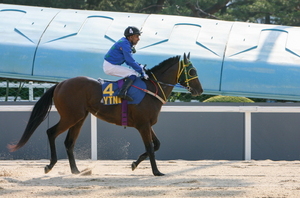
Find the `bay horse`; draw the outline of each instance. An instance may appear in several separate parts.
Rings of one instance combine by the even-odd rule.
[[[64,142],[72,174],[79,174],[80,172],[77,168],[73,152],[74,146],[80,132],[80,130],[89,112],[98,118],[117,125],[121,125],[121,105],[105,105],[99,101],[103,99],[102,84],[97,80],[86,77],[75,77],[63,81],[47,90],[34,106],[27,125],[21,138],[17,144],[8,145],[8,149],[12,152],[24,146],[38,126],[44,121],[51,109],[53,101],[60,116],[58,123],[47,130],[48,137],[51,153],[50,164],[45,167],[45,173],[49,172],[57,162],[57,158],[55,142],[56,137],[62,133],[68,130],[68,133]],[[146,151],[136,161],[132,163],[132,171],[145,159],[149,156],[152,171],[155,176],[165,175],[159,171],[156,164],[154,152],[158,150],[160,146],[160,142],[155,133],[152,127],[157,121],[158,116],[162,106],[172,92],[174,85],[179,84],[189,90],[192,95],[200,95],[203,91],[201,84],[198,78],[196,70],[192,64],[189,56],[184,53],[184,57],[182,61],[179,56],[172,57],[162,62],[158,65],[146,71],[150,80],[144,80],[146,84],[147,90],[143,90],[152,94],[146,94],[143,99],[139,104],[128,104],[128,121],[127,126],[136,128],[139,132],[145,145]],[[160,101],[163,97],[164,101]]]

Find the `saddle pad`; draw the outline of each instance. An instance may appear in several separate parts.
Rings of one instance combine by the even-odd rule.
[[[122,102],[121,97],[120,99],[117,95],[119,91],[118,85],[118,81],[104,81],[102,84],[103,99],[100,102],[106,105],[112,105],[121,104]],[[134,99],[132,100],[134,101],[128,101],[128,104],[139,104],[144,97],[146,93],[143,91],[137,88],[131,86],[127,91],[127,94]],[[137,77],[133,84],[134,85],[140,88],[145,89],[146,89],[146,85],[144,81]]]

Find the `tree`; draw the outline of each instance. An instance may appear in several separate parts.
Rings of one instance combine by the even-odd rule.
[[[0,3],[14,4],[40,6],[62,8],[85,9],[94,10],[125,12],[156,14],[162,14],[187,16],[206,18],[213,18],[222,20],[237,21],[245,21],[259,23],[285,25],[296,26],[300,26],[300,0],[217,0],[0,0]]]
[[[232,20],[245,21],[257,23],[274,24],[282,25],[299,26],[300,24],[300,4],[299,0],[292,0],[288,1],[284,0],[236,0],[232,1],[227,5],[226,12],[222,19],[227,20]]]
[[[0,0],[0,3],[11,4],[25,5],[34,6],[48,7],[61,8],[66,8],[81,9],[83,8],[85,4],[85,0]]]

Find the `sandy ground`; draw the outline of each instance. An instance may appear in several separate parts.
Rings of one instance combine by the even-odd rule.
[[[82,170],[87,169],[87,174],[72,175],[70,171],[68,161],[60,159],[51,172],[44,174],[44,166],[50,161],[46,160],[27,161],[19,160],[14,161],[6,160],[0,160],[0,197],[106,197],[168,197],[172,198],[177,197],[252,197],[266,198],[275,197],[300,197],[300,161],[273,161],[269,160],[259,161],[213,161],[208,160],[192,161],[177,160],[171,161],[157,161],[160,171],[167,175],[160,177],[153,177],[150,166],[149,161],[143,161],[135,171],[131,171],[131,160],[100,160],[96,161],[84,160],[77,160],[78,169]]]

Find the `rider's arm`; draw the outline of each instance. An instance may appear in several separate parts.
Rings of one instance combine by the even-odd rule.
[[[126,64],[130,66],[136,71],[141,74],[143,71],[141,67],[139,65],[134,59],[132,56],[131,50],[131,46],[130,45],[126,45],[125,47],[124,45],[122,49],[124,57]]]

